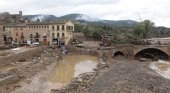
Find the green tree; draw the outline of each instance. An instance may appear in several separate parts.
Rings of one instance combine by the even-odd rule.
[[[99,31],[95,31],[94,33],[93,31],[92,37],[97,40],[99,40],[103,37],[101,37],[101,33]]]
[[[91,37],[92,35],[92,31],[88,29],[90,28],[86,27],[82,29],[83,34],[84,32],[85,37]]]
[[[152,32],[154,27],[154,23],[149,20],[145,20],[143,21],[144,29],[143,33],[144,32],[143,34],[143,38],[145,39],[150,37],[150,33]]]
[[[134,30],[134,35],[138,36],[138,38],[144,39],[149,38],[152,32],[154,27],[154,23],[149,20],[145,20],[141,22],[140,22]]]
[[[75,32],[81,32],[83,28],[81,25],[77,24],[75,24]]]

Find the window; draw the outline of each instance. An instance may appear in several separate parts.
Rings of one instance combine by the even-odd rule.
[[[54,31],[54,26],[52,26],[52,31]]]
[[[34,38],[40,38],[40,36],[38,32],[37,31]]]
[[[73,26],[67,26],[66,29],[69,30],[73,30]]]
[[[3,31],[5,31],[5,27],[3,27]]]
[[[16,32],[16,36],[18,36],[18,32]]]
[[[62,30],[65,30],[65,26],[63,24],[62,26]]]
[[[66,26],[66,29],[69,30],[69,26]]]
[[[20,38],[23,39],[24,39],[24,35],[22,31],[21,34]]]
[[[60,30],[59,25],[57,25],[57,30]]]
[[[60,36],[60,34],[58,32],[57,35],[58,39]]]
[[[70,26],[70,30],[73,30],[73,26]]]
[[[62,35],[63,38],[65,36],[63,32]]]
[[[33,34],[30,34],[30,38],[33,38]]]

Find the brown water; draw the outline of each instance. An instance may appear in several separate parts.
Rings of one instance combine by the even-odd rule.
[[[86,72],[90,72],[94,70],[92,69],[95,68],[97,64],[97,57],[90,56],[84,55],[74,55],[70,56],[66,56],[63,60],[59,61],[58,67],[57,68],[52,76],[49,81],[52,82],[62,83],[66,83],[70,81],[72,78],[77,76],[82,73]]]
[[[166,70],[170,69],[170,63],[156,63],[155,65],[162,71],[168,71]]]
[[[168,61],[159,60],[158,62],[154,62],[150,64],[150,67],[154,70],[159,74],[164,77],[170,79],[170,62]]]

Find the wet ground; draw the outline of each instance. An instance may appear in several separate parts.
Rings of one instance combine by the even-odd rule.
[[[67,55],[62,59],[64,60],[60,60],[57,64],[55,63],[54,63],[50,66],[46,70],[31,78],[31,82],[30,80],[29,83],[24,82],[22,83],[22,87],[18,89],[14,92],[12,93],[50,93],[51,89],[59,89],[67,85],[71,80],[72,79],[80,74],[84,73],[85,72],[89,72],[93,71],[93,68],[95,68],[97,64],[98,60],[97,57],[95,57],[87,55]]]

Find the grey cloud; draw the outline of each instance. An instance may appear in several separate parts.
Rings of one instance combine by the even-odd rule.
[[[170,12],[169,11],[170,6],[170,1],[168,0],[120,0],[0,0],[0,12],[8,11],[9,12],[14,13],[18,13],[18,11],[22,10],[24,15],[25,14],[53,14],[57,16],[59,16],[71,13],[79,13],[86,14],[93,17],[101,18],[106,19],[119,20],[130,19],[139,21],[138,13],[141,15],[142,19],[149,19],[153,21],[158,25],[170,26],[169,19]]]

